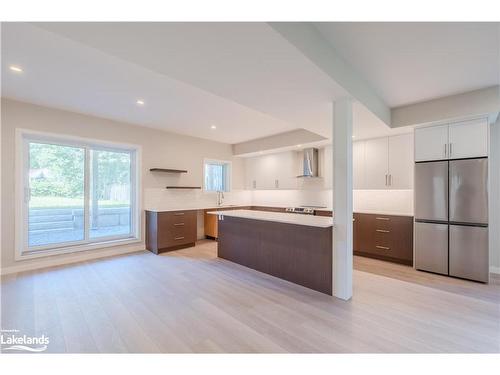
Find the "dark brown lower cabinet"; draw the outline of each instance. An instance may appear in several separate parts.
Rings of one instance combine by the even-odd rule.
[[[330,210],[315,210],[315,215],[318,216],[331,217],[332,215],[332,211]]]
[[[407,216],[383,215],[373,214],[355,213],[353,224],[353,246],[354,254],[409,265],[413,265],[413,217]]]
[[[275,212],[280,212],[284,213],[286,212],[286,208],[282,207],[278,207],[260,206],[251,206],[251,209],[254,210],[260,211]]]
[[[225,216],[218,224],[219,228],[218,257],[234,262],[239,264],[330,295],[332,294],[332,227],[326,228],[291,224]]]
[[[187,211],[164,211],[160,212],[152,211],[146,211],[146,248],[150,251],[156,254],[168,251],[175,250],[187,247],[194,246],[197,236],[197,210],[189,210]]]

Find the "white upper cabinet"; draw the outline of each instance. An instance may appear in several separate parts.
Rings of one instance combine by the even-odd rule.
[[[258,158],[251,157],[249,158],[245,158],[244,162],[245,168],[245,188],[248,189],[257,189],[257,166]]]
[[[413,189],[413,166],[414,162],[413,147],[413,134],[404,134],[402,135],[373,139],[362,141],[357,141],[353,143],[353,189]]]
[[[476,157],[488,156],[488,123],[486,119],[478,119],[476,120],[466,121],[450,124],[449,129],[449,158],[452,159]]]
[[[448,158],[448,125],[440,125],[431,127],[419,128],[415,130],[415,161],[438,160],[443,160]]]
[[[294,189],[297,187],[296,168],[296,152],[287,152],[263,155],[262,156],[246,158],[245,163],[245,185],[246,189],[260,189],[264,190],[277,189]]]
[[[263,189],[267,190],[271,189],[275,189],[275,180],[277,179],[278,161],[275,154],[267,154],[257,158],[256,168],[255,170],[256,174],[254,178],[257,182],[257,189]]]
[[[270,156],[275,156],[276,160],[274,167],[274,172],[271,178],[271,182],[275,189],[296,189],[297,187],[296,167],[297,161],[297,152],[290,151],[272,155]]]
[[[390,189],[413,189],[413,166],[414,162],[413,157],[414,157],[413,150],[413,134],[402,134],[404,135],[393,136],[388,138],[388,148],[389,152],[388,163],[388,173],[389,171],[388,184]]]
[[[360,189],[365,189],[366,184],[365,181],[365,142],[361,141],[359,142],[353,142],[353,189],[359,190]]]
[[[467,158],[488,156],[488,124],[487,119],[477,119],[441,125],[415,129],[415,161],[441,160]]]
[[[333,149],[331,145],[330,145],[320,149],[319,159],[320,169],[320,175],[322,178],[323,187],[326,189],[332,189],[333,181]]]
[[[377,138],[364,141],[365,145],[365,164],[364,168],[365,172],[365,189],[388,189],[388,137],[383,138]]]

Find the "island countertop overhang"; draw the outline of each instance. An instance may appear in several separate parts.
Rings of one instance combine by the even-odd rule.
[[[226,210],[224,211],[211,211],[207,213],[209,214],[255,220],[276,222],[281,223],[307,226],[323,228],[333,227],[333,218],[329,217],[289,213],[288,213],[248,210]]]

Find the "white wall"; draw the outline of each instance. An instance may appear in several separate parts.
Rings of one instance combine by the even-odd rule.
[[[413,216],[413,190],[353,190],[353,206],[354,212],[363,212],[368,213],[372,212],[399,215],[408,215]]]
[[[282,207],[296,207],[305,205],[312,206],[323,206],[331,209],[332,205],[332,190],[252,190],[252,204],[256,205]]]
[[[413,215],[413,190],[353,190],[353,208],[355,212],[373,212],[400,215]],[[309,205],[312,206],[324,206],[331,210],[332,204],[332,190],[254,190],[252,193],[252,204],[283,207]]]
[[[210,158],[232,161],[233,189],[237,190],[243,187],[243,165],[241,159],[232,157],[232,150],[230,145],[128,124],[80,114],[48,108],[6,99],[2,99],[1,159],[2,165],[2,212],[1,265],[2,269],[17,266],[28,268],[43,264],[48,265],[54,262],[68,262],[90,256],[95,257],[118,252],[131,251],[145,246],[130,246],[126,248],[90,251],[85,253],[57,255],[46,258],[26,260],[14,262],[14,224],[15,220],[14,201],[15,181],[14,177],[15,135],[15,128],[23,128],[46,132],[135,144],[142,146],[142,188],[143,205],[153,206],[157,197],[162,197],[181,206],[192,199],[191,193],[165,192],[165,185],[179,185],[202,186],[203,158]],[[175,168],[188,170],[188,174],[174,175],[148,172],[151,167]],[[214,193],[204,196],[204,202],[216,201]],[[239,197],[236,192],[232,198],[235,203]],[[144,227],[144,216],[141,223]]]
[[[394,108],[391,111],[391,127],[396,128],[411,125],[415,125],[436,122],[441,122],[445,120],[462,119],[472,116],[494,113],[499,110],[500,96],[500,85],[490,87],[455,95],[448,96],[427,101]]]
[[[490,130],[490,159],[489,157],[490,169],[489,216],[490,264],[490,271],[497,273],[500,273],[500,117],[496,123],[491,125]]]

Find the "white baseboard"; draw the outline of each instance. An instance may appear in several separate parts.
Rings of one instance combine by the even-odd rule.
[[[499,274],[500,274],[500,267],[490,266],[490,273]]]
[[[1,268],[0,274],[4,275],[21,272],[68,264],[118,255],[130,253],[145,250],[145,246],[143,242],[137,244],[120,246],[94,251],[75,253],[74,256],[61,258],[57,256],[52,256],[47,259],[31,262],[19,261],[18,264],[9,267]]]

